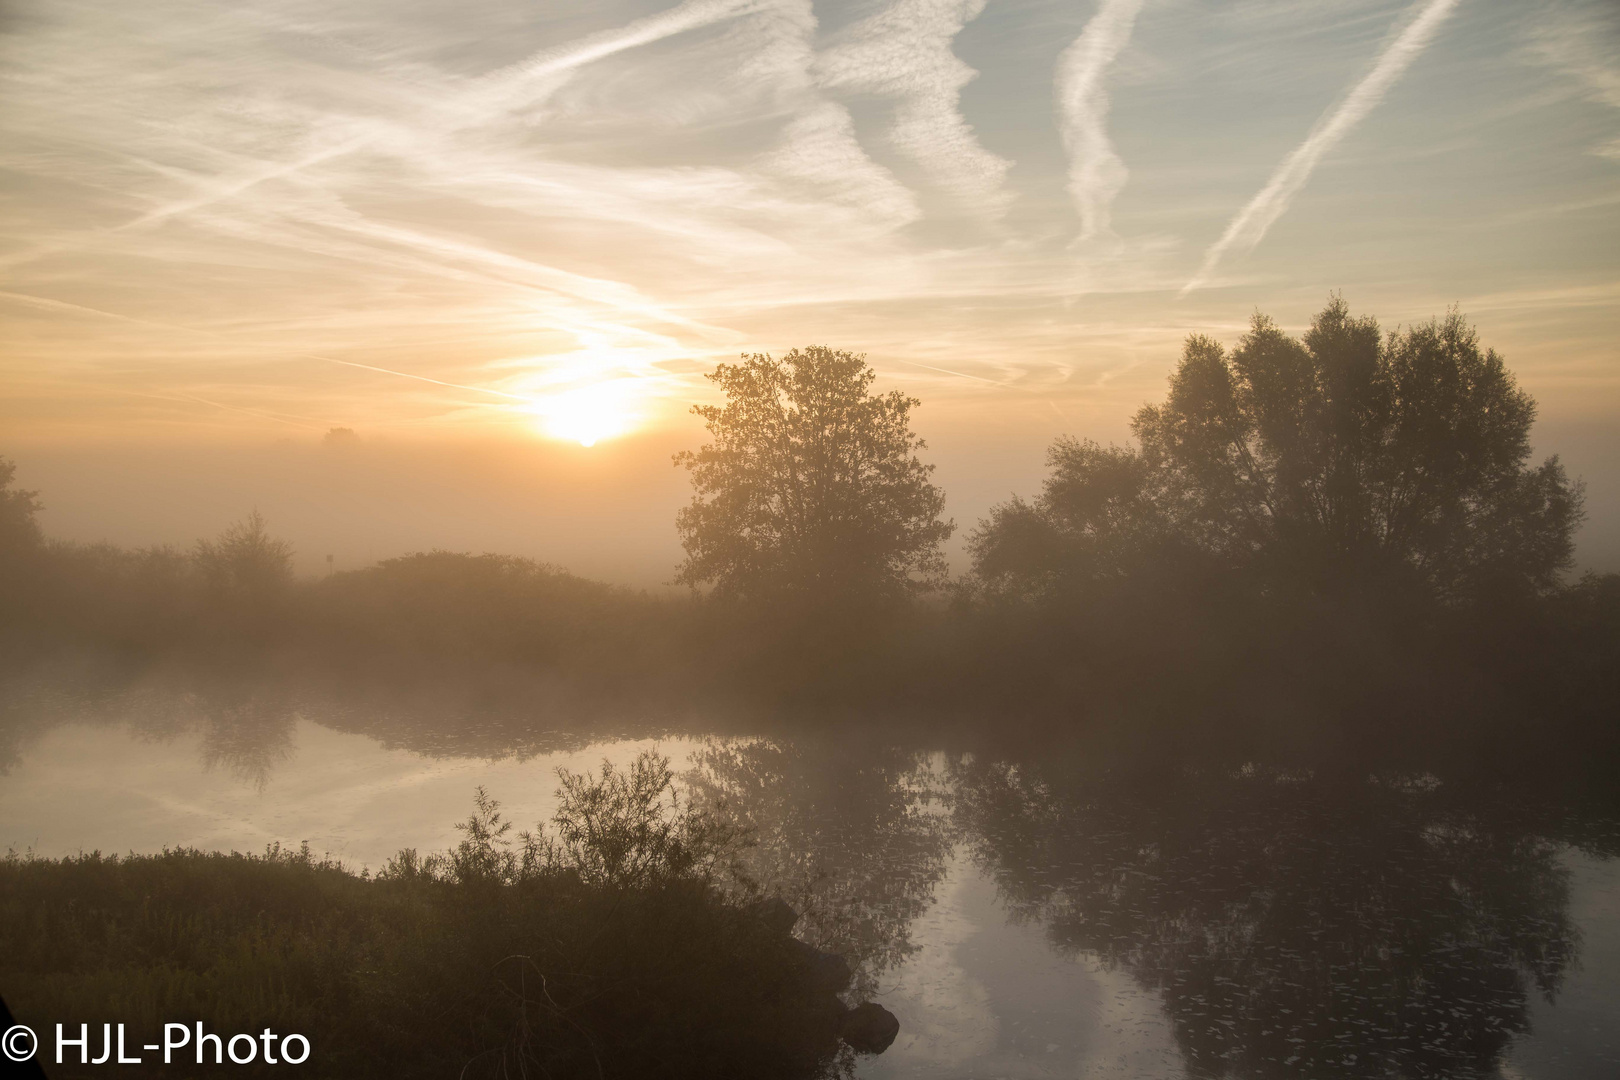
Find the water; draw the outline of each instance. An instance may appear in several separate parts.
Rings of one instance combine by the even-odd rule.
[[[375,869],[401,847],[448,848],[480,785],[523,827],[551,816],[558,767],[580,771],[656,748],[676,761],[690,797],[726,805],[755,829],[750,870],[804,912],[799,934],[858,962],[859,988],[901,1018],[901,1036],[885,1055],[862,1062],[862,1077],[1301,1077],[1395,1075],[1611,1078],[1620,1070],[1620,872],[1611,831],[1559,809],[1480,803],[1424,782],[1400,781],[1329,797],[1291,776],[1211,776],[1135,784],[1044,755],[1016,761],[843,737],[696,737],[644,729],[573,731],[521,716],[465,716],[448,723],[245,690],[223,696],[153,692],[86,703],[35,698],[11,708],[0,732],[0,845],[51,857],[81,851],[148,852],[176,846],[253,851],[281,841]]]

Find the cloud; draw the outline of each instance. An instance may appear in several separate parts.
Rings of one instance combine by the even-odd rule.
[[[1615,48],[1620,45],[1620,21],[1615,20],[1611,10],[1607,19],[1599,14],[1566,10],[1540,22],[1533,32],[1532,55],[1542,62],[1561,71],[1576,82],[1585,98],[1620,111],[1620,63],[1615,62]],[[1594,154],[1620,161],[1620,137],[1612,137],[1592,148]]]
[[[1110,99],[1103,79],[1128,41],[1143,0],[1104,0],[1078,39],[1065,50],[1058,61],[1056,92],[1061,138],[1070,155],[1069,189],[1081,217],[1081,241],[1109,232],[1111,203],[1127,181],[1128,171],[1111,144],[1106,127]]]
[[[786,128],[782,147],[762,160],[762,167],[803,184],[886,231],[916,221],[922,214],[914,194],[897,180],[891,172],[871,160],[856,140],[853,118],[843,105],[822,101],[795,118]]]
[[[1198,271],[1180,292],[1182,296],[1206,284],[1219,262],[1229,251],[1251,251],[1261,240],[1272,224],[1285,212],[1294,195],[1304,186],[1322,157],[1365,118],[1435,36],[1440,25],[1456,6],[1457,0],[1427,0],[1407,26],[1380,53],[1369,72],[1358,81],[1338,107],[1323,117],[1304,141],[1281,162],[1267,184],[1233,220],[1218,241],[1208,251]]]
[[[231,6],[200,0],[53,0],[8,37],[0,81],[0,169],[13,179],[0,244],[10,298],[4,298],[0,427],[62,398],[102,383],[181,400],[403,425],[532,423],[491,389],[525,398],[557,377],[645,380],[648,392],[686,401],[698,369],[736,351],[833,340],[860,349],[920,393],[1006,393],[978,380],[1075,393],[1099,371],[1138,371],[1109,388],[1131,401],[1177,336],[1225,318],[1217,295],[1164,312],[1188,276],[1179,239],[1195,216],[1214,212],[1218,234],[1236,208],[1205,201],[1245,159],[1270,104],[1317,82],[1323,69],[1375,59],[1390,28],[1389,0],[1261,1],[1214,9],[1193,5],[1151,24],[1142,0],[1086,0],[1079,30],[1051,36],[1051,10],[964,0],[674,0],[533,5],[467,0],[460,5],[274,0]],[[1437,216],[1404,234],[1376,267],[1309,251],[1289,267],[1298,281],[1363,290],[1391,272],[1434,282],[1434,310],[1477,284],[1449,239],[1458,223]],[[1557,169],[1574,130],[1582,151],[1608,133],[1600,73],[1539,100],[1550,118],[1520,151]],[[1543,200],[1480,168],[1469,195],[1490,207],[1542,214],[1526,230],[1581,229],[1547,207],[1604,206],[1603,168],[1563,176]],[[1509,106],[1551,79],[1511,65],[1485,80],[1491,99],[1410,98],[1399,105],[1451,117]],[[1130,135],[1133,236],[1109,238],[1107,218],[1126,173],[1110,140]],[[1130,116],[1109,111],[1108,90],[1150,32],[1154,67],[1137,67]],[[1601,39],[1558,38],[1561,72],[1613,67]],[[1470,19],[1472,34],[1519,33],[1539,19]],[[1565,269],[1576,285],[1613,262],[1599,252]],[[1601,240],[1563,231],[1571,250]],[[1111,242],[1073,247],[1075,231]]]
[[[983,148],[959,109],[960,90],[978,74],[952,52],[952,40],[984,10],[985,0],[899,0],[843,31],[840,41],[817,58],[820,85],[828,89],[880,96],[895,103],[888,139],[895,149],[920,165],[935,183],[965,209],[990,219],[1002,215],[1013,198],[1003,185],[1010,163]]]
[[[420,140],[424,129],[440,134],[488,123],[516,110],[530,108],[557,91],[578,69],[621,53],[768,6],[765,0],[687,0],[673,8],[567,44],[542,49],[521,61],[502,67],[446,94],[392,85],[395,94],[415,107],[411,125],[343,116],[321,117],[306,127],[303,142],[313,144],[286,161],[250,161],[229,171],[199,180],[191,192],[145,211],[115,228],[141,228],[236,197],[271,180],[283,179],[363,150]],[[9,266],[63,250],[74,242],[61,240],[0,259],[0,266]],[[75,238],[82,242],[95,239],[92,231]],[[282,110],[276,121],[295,119]]]
[[[483,122],[497,113],[531,105],[534,99],[553,91],[561,79],[573,70],[623,52],[768,6],[761,0],[687,0],[675,7],[586,38],[541,51],[520,62],[498,70],[482,78],[454,103],[456,112],[465,114],[467,123]]]

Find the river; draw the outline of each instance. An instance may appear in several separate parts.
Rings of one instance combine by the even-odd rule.
[[[740,816],[753,831],[747,872],[804,912],[799,934],[856,961],[859,991],[898,1015],[902,1033],[885,1055],[861,1061],[861,1077],[1497,1076],[1552,1079],[1620,1076],[1620,869],[1612,827],[1563,810],[1462,799],[1431,778],[1386,778],[1327,797],[1305,778],[1253,771],[1131,781],[1055,754],[972,754],[911,737],[905,745],[845,736],[697,734],[643,724],[570,726],[513,712],[431,722],[286,694],[212,696],[153,690],[82,702],[37,697],[11,707],[0,752],[0,847],[38,854],[153,852],[172,847],[249,851],[305,843],[356,868],[379,869],[399,848],[449,848],[481,785],[521,828],[546,820],[554,810],[558,768],[583,771],[654,749],[672,759],[687,797]]]

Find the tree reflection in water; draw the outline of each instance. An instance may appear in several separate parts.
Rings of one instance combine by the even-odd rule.
[[[1093,953],[1159,993],[1192,1076],[1207,1077],[1495,1076],[1511,1039],[1528,1030],[1528,993],[1554,995],[1579,946],[1568,911],[1569,885],[1554,842],[1514,826],[1486,809],[1454,805],[1433,791],[1388,783],[1331,792],[1308,780],[1251,773],[1146,784],[965,759],[951,767],[957,788],[956,816],[980,866],[996,883],[1014,919],[1042,921],[1058,951]]]
[[[878,976],[916,950],[910,939],[911,924],[931,903],[952,845],[951,828],[938,800],[938,782],[923,755],[893,748],[859,747],[827,740],[767,741],[707,741],[695,755],[687,779],[696,801],[723,809],[751,830],[755,844],[744,856],[744,872],[767,892],[779,895],[802,914],[796,934],[814,946],[844,956],[856,970],[855,993],[863,998],[875,991]]]
[[[521,710],[499,701],[493,707],[447,687],[439,696],[360,693],[344,696],[275,677],[213,677],[191,673],[160,673],[123,683],[91,670],[79,679],[0,679],[0,776],[6,775],[47,731],[68,724],[124,727],[143,741],[165,743],[183,735],[197,735],[203,764],[263,789],[277,771],[293,760],[296,725],[306,719],[332,731],[365,736],[384,749],[402,749],[433,758],[472,758],[525,761],[544,754],[575,752],[593,744],[668,733],[656,724],[615,722],[612,727],[555,717],[546,709]]]
[[[224,767],[238,780],[251,783],[262,790],[275,770],[293,757],[293,733],[300,715],[295,708],[283,703],[252,700],[209,702],[200,718],[203,760],[206,768]]]
[[[224,769],[237,779],[263,789],[275,771],[294,757],[294,731],[302,714],[300,702],[283,684],[269,681],[189,680],[179,684],[156,680],[109,688],[87,678],[82,684],[62,686],[31,684],[17,680],[0,683],[0,776],[21,760],[24,747],[62,724],[125,725],[139,740],[163,743],[190,732],[198,735],[204,767]]]
[[[946,874],[953,845],[963,841],[1016,920],[1040,923],[1058,952],[1095,954],[1159,995],[1191,1073],[1206,1077],[1480,1076],[1496,1074],[1509,1043],[1528,1029],[1530,994],[1554,995],[1577,953],[1559,837],[1614,853],[1613,814],[1581,815],[1559,807],[1537,819],[1438,789],[1388,783],[1347,788],[1267,773],[1186,775],[1140,783],[1034,756],[1015,764],[962,757],[941,768],[922,752],[823,736],[704,741],[686,778],[695,800],[730,811],[755,833],[744,867],[757,882],[804,913],[797,933],[813,945],[846,956],[857,969],[856,994],[871,995],[880,976],[916,951],[912,931]],[[0,687],[0,766],[55,722],[123,723],[151,740],[197,731],[207,763],[259,784],[289,758],[299,717],[434,756],[524,757],[604,742],[603,735],[512,712],[449,711],[434,701],[410,709],[332,702],[266,682],[237,686],[223,681],[64,692]]]

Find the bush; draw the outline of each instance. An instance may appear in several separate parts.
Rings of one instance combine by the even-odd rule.
[[[805,949],[724,896],[719,876],[740,835],[675,802],[667,761],[647,754],[625,774],[605,766],[598,778],[563,775],[562,805],[552,827],[512,843],[496,803],[481,792],[457,849],[424,857],[404,850],[377,876],[356,875],[335,862],[273,846],[260,856],[182,850],[121,858],[94,853],[57,861],[10,855],[0,866],[0,975],[18,1019],[42,1031],[122,1021],[138,1042],[156,1038],[165,1022],[196,1023],[215,1033],[299,1032],[313,1050],[299,1071],[312,1076],[798,1077],[847,1073],[852,1059],[836,1040],[840,1004],[818,981]],[[147,1052],[146,1075],[195,1075],[195,1060],[184,1053],[167,1070]],[[51,1075],[92,1075],[97,1067],[74,1065],[72,1056]],[[232,1073],[279,1068],[258,1063]]]

